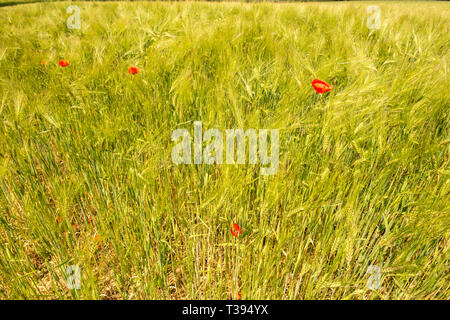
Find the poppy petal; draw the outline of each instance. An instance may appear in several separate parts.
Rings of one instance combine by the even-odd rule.
[[[139,69],[136,67],[132,66],[128,68],[128,73],[131,74],[137,74],[139,73]]]
[[[242,234],[241,228],[240,228],[238,224],[234,223],[233,225],[233,229],[235,230],[231,230],[231,232],[233,235],[233,236],[237,237],[241,234]]]
[[[332,87],[327,83],[323,81],[318,79],[314,79],[312,82],[312,85],[317,93],[324,93],[329,91],[332,90]]]
[[[60,59],[59,64],[61,67],[65,67],[69,65],[69,62],[66,60],[61,60]]]

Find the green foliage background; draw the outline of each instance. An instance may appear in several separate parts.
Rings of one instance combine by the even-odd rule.
[[[104,3],[66,2],[0,7],[0,294],[1,298],[185,299],[235,299],[240,291],[244,299],[449,299],[449,80],[449,3],[380,3],[382,28],[371,32],[366,25],[368,3],[260,4],[220,3]],[[260,176],[258,165],[173,165],[170,159],[172,130],[191,127],[194,120],[201,120],[205,128],[233,128],[280,129],[280,168],[275,176]],[[80,290],[67,290],[64,273],[68,265],[80,265],[82,278]],[[67,8],[71,3],[81,7],[82,30],[67,30]],[[370,264],[382,267],[381,288],[372,292],[366,286]],[[318,96],[310,84],[317,77],[334,85],[332,92]],[[231,223],[239,223],[244,234],[236,239],[230,234]],[[126,73],[131,64],[141,68],[135,77]],[[71,64],[63,69],[56,63],[65,58]]]

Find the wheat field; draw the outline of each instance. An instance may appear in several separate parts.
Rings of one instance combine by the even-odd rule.
[[[450,299],[449,94],[450,3],[437,2],[255,3],[158,2],[48,2],[0,6],[0,299],[239,299],[372,299]],[[202,121],[204,128],[279,129],[279,167],[276,175],[260,175],[260,164],[173,164],[171,133],[180,127],[192,131],[194,121]],[[367,6],[379,5],[381,29],[367,28]],[[67,28],[68,6],[80,7],[81,29]],[[77,266],[80,277],[78,288],[68,287],[68,266]],[[333,89],[325,94],[316,93],[310,82],[317,78],[328,82]],[[374,289],[366,286],[374,266],[380,270],[380,286]],[[233,224],[239,225],[242,234],[233,235]],[[69,65],[61,68],[58,61],[66,59]],[[139,73],[126,72],[133,65]]]

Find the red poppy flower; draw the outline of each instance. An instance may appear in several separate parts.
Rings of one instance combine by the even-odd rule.
[[[44,60],[40,62],[42,66],[43,65],[45,67],[46,67],[47,61]]]
[[[238,224],[234,223],[233,225],[233,229],[235,230],[231,230],[232,235],[236,237],[237,237],[242,234],[241,228],[240,228]]]
[[[139,73],[139,69],[136,67],[133,66],[128,68],[128,73],[131,74],[135,74]]]
[[[60,59],[59,64],[61,67],[65,67],[69,65],[69,62],[66,60],[61,60]]]
[[[237,300],[241,300],[242,296],[242,294],[240,291],[238,294]]]
[[[332,90],[332,87],[327,83],[323,81],[318,79],[314,79],[312,82],[312,86],[313,86],[317,93],[324,93],[329,91]]]

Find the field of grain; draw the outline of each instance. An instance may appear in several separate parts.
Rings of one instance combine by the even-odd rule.
[[[23,299],[443,299],[450,299],[449,105],[450,2],[251,3],[161,2],[47,2],[0,6],[0,298]],[[204,128],[279,129],[279,168],[275,175],[260,175],[260,164],[173,164],[171,133],[180,127],[192,131],[194,121],[202,121]],[[374,4],[380,6],[381,29],[368,29],[367,7]],[[69,5],[80,7],[81,29],[68,29]],[[310,82],[316,78],[326,81],[334,88],[325,94],[316,93]],[[379,288],[367,287],[375,266],[380,272]],[[67,286],[73,276],[74,265],[80,272],[79,288]],[[233,224],[238,224],[243,233],[232,235]],[[137,74],[127,73],[131,65],[139,69]],[[61,68],[58,61],[66,59],[69,65]]]

